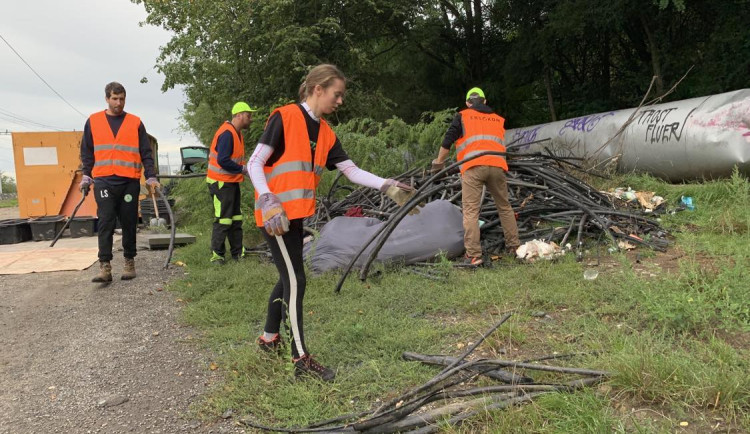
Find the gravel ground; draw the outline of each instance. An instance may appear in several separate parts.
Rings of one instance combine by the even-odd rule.
[[[165,283],[182,275],[183,269],[173,266],[168,270],[161,269],[167,251],[140,250],[136,259],[137,278],[131,281],[118,280],[123,264],[121,252],[116,252],[113,264],[114,281],[108,285],[91,283],[90,279],[98,272],[97,264],[81,272],[62,272],[0,276],[0,433],[232,433],[245,432],[230,418],[207,423],[189,418],[189,406],[221,378],[209,369],[210,354],[202,353],[194,342],[195,331],[178,323],[180,304],[176,295],[163,289]]]

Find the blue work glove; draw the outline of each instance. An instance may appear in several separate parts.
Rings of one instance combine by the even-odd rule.
[[[79,184],[79,188],[82,193],[87,194],[92,183],[93,183],[93,179],[89,176],[85,175],[84,174],[81,181]]]
[[[414,196],[415,192],[414,188],[393,179],[387,179],[379,190],[384,193],[401,207]],[[419,209],[416,207],[409,212],[410,215],[420,213]]]
[[[146,183],[150,190],[151,190],[152,194],[160,187],[160,183],[156,177],[151,177],[146,180]]]
[[[272,236],[279,236],[284,234],[289,231],[289,227],[290,223],[279,199],[272,193],[265,193],[260,195],[257,202],[261,210],[264,227],[267,233]]]

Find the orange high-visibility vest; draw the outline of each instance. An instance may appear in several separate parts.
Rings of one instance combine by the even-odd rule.
[[[92,134],[95,162],[92,171],[92,178],[115,175],[130,178],[139,179],[143,167],[139,147],[139,136],[138,132],[141,122],[137,116],[128,113],[127,112],[115,138],[104,111],[92,114],[89,118],[89,122]]]
[[[504,123],[505,119],[494,113],[483,113],[470,108],[460,112],[462,121],[463,135],[456,143],[458,162],[484,151],[490,151],[505,152],[504,139],[505,132]],[[508,166],[505,158],[501,156],[487,155],[475,159],[461,165],[460,169],[461,173],[474,166],[491,166],[500,167],[507,171]]]
[[[277,109],[272,114],[279,112],[281,116],[283,126],[285,147],[284,152],[279,159],[271,166],[263,167],[270,191],[278,197],[287,216],[290,220],[307,217],[313,215],[315,211],[315,191],[326,164],[328,153],[337,140],[335,134],[325,120],[320,119],[320,128],[314,158],[312,154],[310,140],[305,119],[300,107],[294,103]],[[255,218],[257,226],[263,226],[262,212],[257,203],[258,195],[256,190],[255,195],[256,204],[255,211]]]
[[[230,131],[233,139],[233,150],[230,159],[239,165],[244,165],[244,142],[242,136],[238,133],[233,125],[229,122],[225,122],[216,132],[210,148],[207,172],[207,178],[216,181],[233,182],[238,183],[243,181],[244,177],[242,173],[237,174],[228,172],[220,166],[217,159],[218,155],[216,148],[219,136],[226,131]]]

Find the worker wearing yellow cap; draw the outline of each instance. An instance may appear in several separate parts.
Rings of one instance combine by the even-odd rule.
[[[244,158],[244,142],[242,134],[242,130],[247,128],[252,122],[252,113],[257,111],[244,102],[237,102],[232,109],[232,119],[223,123],[215,133],[210,149],[206,180],[213,203],[215,217],[212,230],[211,245],[212,254],[210,261],[215,264],[224,264],[226,250],[225,241],[228,240],[232,259],[237,260],[243,255],[242,236],[242,215],[240,205],[240,185],[247,173]]]
[[[462,185],[462,208],[466,257],[465,261],[467,265],[478,266],[483,264],[483,256],[480,241],[479,214],[484,186],[492,196],[495,202],[504,234],[505,249],[513,254],[520,244],[517,226],[513,210],[509,202],[506,175],[508,168],[506,160],[503,156],[485,155],[466,162],[460,165]],[[445,135],[438,156],[432,163],[432,172],[436,173],[443,169],[453,143],[456,142],[457,160],[461,161],[483,152],[490,151],[505,152],[504,139],[505,134],[504,119],[487,106],[484,92],[476,86],[466,93],[466,108],[457,114]]]

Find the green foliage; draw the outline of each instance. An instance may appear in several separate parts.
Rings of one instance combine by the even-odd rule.
[[[189,226],[209,226],[213,220],[212,214],[213,206],[205,180],[205,178],[189,178],[176,181],[171,189],[171,194],[175,199],[174,211],[176,220],[182,225]]]
[[[745,374],[748,367],[747,359],[739,352],[720,339],[710,338],[705,342],[662,334],[638,334],[615,342],[615,350],[611,357],[611,369],[617,373],[612,382],[612,386],[630,394],[641,400],[662,405],[673,405],[689,407],[723,409],[726,415],[733,418],[750,407],[750,378]]]
[[[452,117],[452,110],[446,110],[442,112],[423,114],[421,121],[411,125],[396,117],[380,122],[368,118],[354,119],[335,128],[336,132],[347,152],[357,164],[363,168],[385,176],[394,176],[416,166],[424,166],[435,157]]]
[[[695,334],[721,327],[740,327],[750,330],[750,306],[745,301],[750,295],[750,286],[736,284],[748,279],[746,269],[735,264],[748,261],[746,256],[728,257],[729,264],[723,266],[717,271],[706,270],[705,265],[692,258],[681,264],[683,271],[677,279],[671,279],[659,285],[643,286],[641,293],[644,301],[643,308],[648,312],[647,321],[652,324],[658,324],[668,330]]]
[[[486,91],[491,105],[507,118],[511,128],[549,121],[553,109],[558,119],[638,105],[656,74],[655,93],[662,94],[692,66],[696,66],[669,99],[683,99],[747,87],[747,73],[750,62],[750,9],[734,2],[667,0],[580,0],[569,2],[484,2],[373,0],[359,2],[267,0],[131,0],[144,6],[149,15],[145,23],[162,27],[174,34],[162,50],[156,66],[165,77],[164,89],[183,85],[188,99],[185,109],[186,126],[206,143],[235,100],[245,100],[266,110],[298,99],[298,87],[309,68],[322,62],[337,64],[349,77],[346,104],[330,120],[335,124],[364,116],[382,122],[395,116],[414,123],[425,111],[439,111],[462,104],[465,90],[478,84]]]
[[[7,199],[3,200],[0,200],[0,208],[10,208],[17,207],[18,205],[18,200],[16,199]]]
[[[1,172],[0,173],[0,180],[2,188],[1,189],[2,193],[16,193],[17,189],[16,183],[14,178]]]

